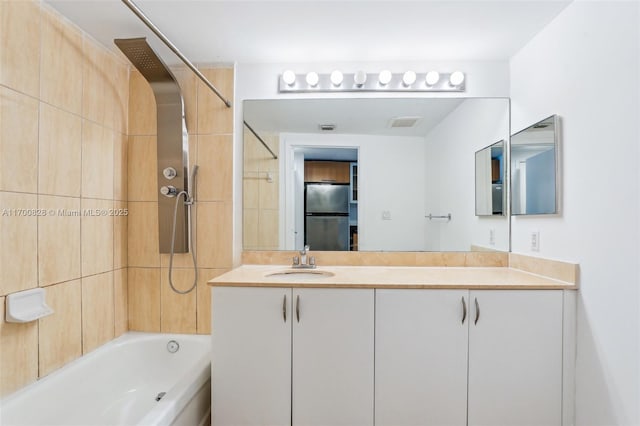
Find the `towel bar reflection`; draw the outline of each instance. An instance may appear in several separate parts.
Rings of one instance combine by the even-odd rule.
[[[430,220],[435,219],[446,219],[449,221],[451,221],[452,217],[451,213],[450,213],[446,215],[436,215],[430,214],[426,216],[424,216]]]

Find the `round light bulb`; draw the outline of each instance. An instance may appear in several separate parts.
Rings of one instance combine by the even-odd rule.
[[[282,75],[283,80],[288,86],[292,86],[295,82],[296,78],[296,76],[294,72],[290,70],[286,70]]]
[[[339,86],[342,84],[344,77],[342,72],[338,70],[334,70],[330,75],[330,79],[333,85],[335,86]]]
[[[367,75],[364,71],[360,70],[355,73],[354,78],[354,83],[359,87],[363,86],[365,84],[367,77]]]
[[[464,81],[465,77],[463,73],[459,71],[456,71],[451,74],[449,78],[449,82],[451,86],[457,86],[461,85]]]
[[[384,86],[388,84],[391,80],[392,76],[392,73],[388,70],[384,70],[379,73],[379,83]]]
[[[439,80],[440,78],[440,74],[436,71],[430,71],[426,74],[425,81],[428,86],[432,86],[436,84]]]
[[[415,72],[410,70],[411,71],[406,71],[403,75],[403,76],[402,80],[405,87],[408,87],[415,83],[416,79],[416,74]]]
[[[306,76],[306,81],[310,86],[314,87],[318,84],[319,80],[319,77],[317,73],[315,72],[308,72]]]

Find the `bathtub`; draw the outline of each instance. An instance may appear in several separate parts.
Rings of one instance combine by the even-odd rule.
[[[210,336],[141,333],[129,332],[0,401],[0,426],[25,425],[68,426],[75,425],[187,425],[192,426],[208,424],[210,416]]]

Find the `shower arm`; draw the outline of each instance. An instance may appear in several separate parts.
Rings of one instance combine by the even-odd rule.
[[[193,71],[200,79],[207,86],[223,101],[229,109],[231,106],[231,102],[224,97],[216,88],[176,47],[148,18],[131,0],[121,0],[146,26],[175,54],[181,59],[183,63]]]

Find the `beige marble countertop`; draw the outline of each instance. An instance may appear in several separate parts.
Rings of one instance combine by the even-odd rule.
[[[325,276],[303,277],[288,273],[294,271],[289,267],[282,265],[242,265],[207,282],[212,286],[263,287],[347,288],[403,288],[436,289],[452,288],[461,289],[578,289],[576,284],[562,281],[507,267],[428,267],[380,266],[320,266],[316,269],[301,271],[308,272],[326,272],[333,275]],[[275,273],[287,273],[276,276],[268,276]]]

